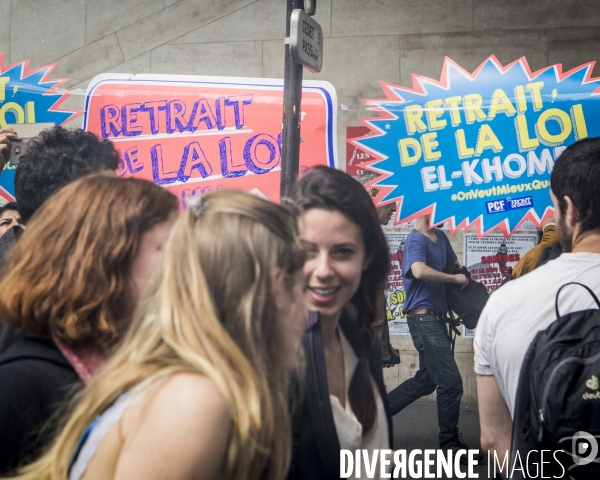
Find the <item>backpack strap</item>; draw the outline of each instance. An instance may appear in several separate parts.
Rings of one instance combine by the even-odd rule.
[[[515,402],[515,406],[511,439],[511,444],[509,465],[513,465],[517,452],[519,452],[521,458],[533,448],[530,432],[529,405],[530,403],[530,385],[531,369],[536,351],[536,346],[543,331],[539,331],[534,338],[529,347],[524,358],[520,372]],[[517,475],[518,470],[514,470],[513,475]],[[520,478],[514,476],[511,478]]]
[[[559,295],[563,288],[569,285],[578,285],[586,289],[590,294],[594,300],[600,310],[600,302],[597,297],[591,289],[587,286],[581,283],[577,282],[570,282],[561,286],[558,291],[556,295],[555,304],[555,310],[557,319],[561,317],[558,307]]]
[[[450,340],[451,344],[451,351],[454,356],[455,345],[457,335],[458,336],[463,336],[457,328],[460,325],[461,319],[460,317],[456,317],[453,311],[449,309],[444,318],[442,323],[446,323],[448,330],[448,336]]]
[[[317,445],[322,462],[324,477],[330,479],[339,478],[340,446],[334,421],[329,394],[321,325],[320,321],[313,318],[308,320],[310,326],[303,337],[303,344],[307,356],[306,369],[306,395]],[[315,311],[311,315],[318,315]]]
[[[464,323],[464,318],[473,313],[477,313],[477,312],[481,313],[481,311],[477,309],[469,309],[471,310],[467,310],[460,315],[458,315],[450,310],[446,314],[456,320],[456,326],[460,323],[466,326]],[[460,335],[460,333],[457,334]],[[472,330],[475,328],[471,329]]]

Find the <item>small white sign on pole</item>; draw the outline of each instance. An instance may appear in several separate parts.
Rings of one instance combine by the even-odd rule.
[[[323,36],[321,26],[301,9],[295,9],[292,13],[290,21],[290,31],[289,46],[292,59],[314,73],[320,72],[323,64]]]

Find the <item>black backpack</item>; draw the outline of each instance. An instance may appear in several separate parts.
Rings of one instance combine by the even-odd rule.
[[[460,286],[450,283],[444,283],[447,297],[448,309],[456,314],[458,318],[468,329],[475,329],[481,313],[489,297],[486,287],[482,284],[472,279],[469,271],[464,267],[453,264],[446,269],[447,273],[455,275],[461,273],[465,275],[469,280],[467,287],[461,290]]]
[[[557,292],[555,306],[557,320],[536,335],[527,352],[521,369],[517,391],[513,427],[510,466],[514,465],[517,455],[524,466],[529,452],[531,452],[529,463],[535,458],[539,465],[542,450],[551,450],[552,454],[545,453],[544,461],[552,460],[551,464],[545,466],[544,476],[578,479],[600,478],[600,458],[584,466],[579,458],[586,458],[582,450],[577,451],[583,439],[579,440],[578,432],[584,432],[600,440],[600,302],[589,287],[573,281],[564,285]],[[559,293],[564,287],[573,284],[586,288],[596,302],[598,309],[588,309],[560,316],[558,306]],[[593,440],[588,444],[590,455],[594,451]],[[573,455],[573,448],[580,456]]]

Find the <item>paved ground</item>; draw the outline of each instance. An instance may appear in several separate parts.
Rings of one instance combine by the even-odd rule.
[[[394,417],[394,448],[399,449],[405,449],[409,451],[413,449],[435,449],[439,447],[438,436],[437,408],[435,403],[417,402],[406,408]],[[479,441],[479,424],[477,408],[473,406],[462,406],[460,415],[459,428],[465,442],[471,448],[480,448]],[[488,475],[487,455],[484,455],[484,464],[477,466],[473,472],[479,474],[479,479],[491,479],[495,477]]]

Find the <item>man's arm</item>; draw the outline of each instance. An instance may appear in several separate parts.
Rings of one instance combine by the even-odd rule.
[[[512,419],[507,405],[501,394],[494,376],[490,375],[481,375],[477,374],[477,389],[479,416],[480,418],[481,446],[483,450],[491,452],[491,461],[495,460],[494,453],[499,460],[498,469],[503,465],[505,457],[507,460],[504,467],[501,471],[503,478],[506,478],[507,471],[510,461],[510,453],[512,430]]]
[[[433,282],[454,283],[458,285],[463,289],[468,285],[468,278],[462,274],[452,275],[440,272],[428,266],[423,262],[415,262],[411,265],[411,269],[413,277],[419,280]]]

